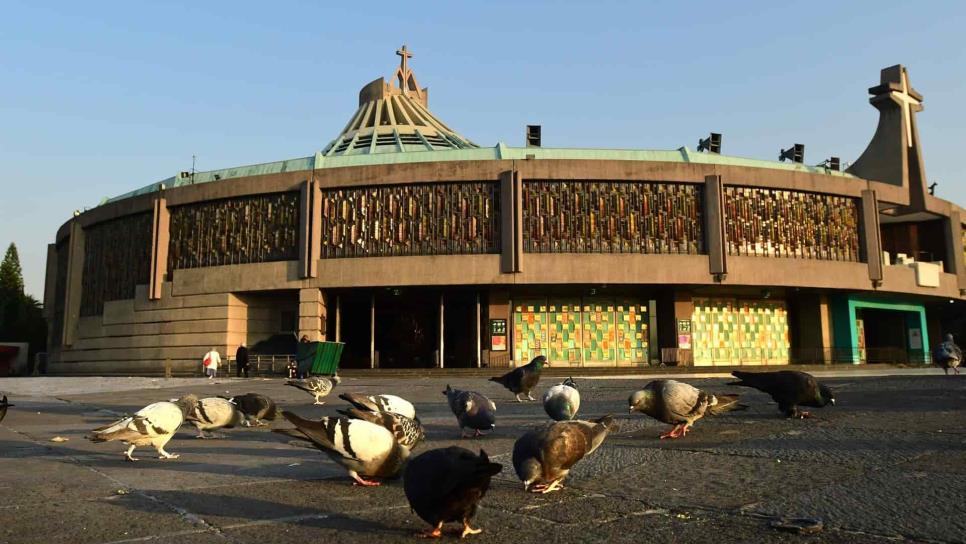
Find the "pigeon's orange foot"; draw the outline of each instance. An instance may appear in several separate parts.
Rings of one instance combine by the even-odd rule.
[[[356,485],[366,487],[372,487],[379,486],[382,484],[380,482],[372,480],[368,480],[357,474],[353,472],[349,474],[354,479],[353,485]]]
[[[460,536],[461,539],[469,535],[479,534],[483,532],[481,528],[472,528],[467,521],[464,521],[462,530]]]
[[[416,534],[417,537],[422,538],[440,538],[442,535],[442,523],[439,523],[436,527],[431,530],[424,531]]]
[[[682,426],[677,424],[674,428],[666,433],[660,435],[660,439],[670,438],[675,439],[681,437],[687,431],[682,431]]]

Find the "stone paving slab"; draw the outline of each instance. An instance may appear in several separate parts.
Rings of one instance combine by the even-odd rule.
[[[918,375],[895,376],[829,378],[839,403],[802,422],[783,419],[765,394],[728,387],[724,378],[688,380],[711,391],[743,392],[747,410],[700,421],[686,438],[673,441],[656,439],[668,427],[641,416],[626,415],[626,396],[651,378],[580,380],[584,417],[615,413],[622,426],[600,449],[575,467],[563,491],[545,496],[524,493],[509,464],[514,439],[548,422],[539,403],[516,403],[499,385],[471,376],[399,378],[348,377],[337,391],[400,393],[415,403],[429,441],[414,453],[455,444],[486,451],[506,468],[495,479],[475,522],[486,531],[469,542],[809,542],[962,542],[966,540],[963,510],[966,497],[966,378]],[[202,396],[259,391],[276,398],[283,407],[308,417],[331,415],[345,404],[333,395],[324,406],[311,406],[311,397],[276,380],[160,380],[170,388],[148,381],[140,390],[121,377],[119,389],[110,390],[111,379],[96,380],[93,390],[63,383],[46,393],[38,384],[17,386],[33,395],[11,397],[14,404],[0,428],[0,543],[140,542],[190,544],[206,542],[270,543],[275,542],[409,542],[424,525],[408,508],[399,479],[372,490],[353,487],[344,471],[315,449],[291,446],[289,438],[263,429],[231,429],[224,440],[197,440],[193,428],[184,427],[166,449],[182,455],[175,461],[157,461],[150,449],[138,449],[142,462],[124,463],[121,444],[92,444],[83,437],[91,429],[152,402],[191,392]],[[462,440],[441,392],[447,383],[480,391],[497,401],[496,431],[481,439]],[[796,535],[769,528],[769,520],[792,515],[823,519],[826,528],[818,535]],[[55,435],[69,439],[65,442],[50,442]]]

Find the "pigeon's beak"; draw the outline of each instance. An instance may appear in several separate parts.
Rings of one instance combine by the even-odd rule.
[[[634,412],[634,406],[629,406],[628,409],[628,413],[631,414]]]
[[[830,404],[833,406],[835,406],[836,402],[834,398],[832,399],[830,399]]]

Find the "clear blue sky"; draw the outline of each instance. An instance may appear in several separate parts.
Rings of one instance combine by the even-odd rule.
[[[397,64],[396,47],[406,42],[416,55],[411,63],[421,85],[430,87],[430,108],[448,124],[480,145],[521,145],[525,123],[542,123],[545,146],[671,149],[694,143],[711,130],[723,132],[725,154],[774,160],[780,148],[798,142],[806,144],[806,161],[814,164],[833,154],[851,162],[861,153],[875,129],[878,114],[868,103],[866,89],[878,83],[880,69],[900,62],[908,67],[912,85],[926,97],[919,123],[928,179],[939,182],[938,195],[966,205],[963,169],[966,86],[966,2],[580,2],[568,7],[558,2],[165,2],[165,6],[130,3],[5,1],[0,26],[0,245],[14,241],[20,250],[28,293],[42,297],[46,246],[73,211],[190,168],[193,153],[200,171],[311,155],[336,136],[356,107],[359,87],[380,76],[389,77]]]

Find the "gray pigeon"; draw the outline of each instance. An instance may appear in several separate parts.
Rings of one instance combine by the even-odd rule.
[[[311,442],[334,461],[344,467],[358,486],[377,486],[382,485],[377,481],[369,480],[364,477],[393,478],[400,474],[410,453],[408,448],[399,444],[392,432],[379,425],[362,420],[345,418],[325,417],[317,421],[304,419],[291,412],[283,411],[282,415],[295,426],[299,432],[294,434],[292,429],[275,429],[276,432]]]
[[[2,422],[6,414],[9,407],[16,406],[8,403],[7,397],[5,394],[0,401],[0,422]]]
[[[546,412],[550,418],[556,421],[565,421],[575,419],[580,406],[580,395],[576,384],[572,378],[569,378],[562,383],[548,389],[543,396],[543,405]]]
[[[201,439],[222,438],[225,436],[205,432],[225,428],[232,428],[239,425],[245,417],[230,400],[218,397],[199,399],[195,404],[192,411],[188,413],[185,419],[196,427],[199,433],[196,437]]]
[[[353,407],[342,410],[337,410],[337,412],[353,419],[364,420],[382,426],[393,433],[399,443],[411,450],[426,438],[419,418],[411,418],[392,412],[370,412]]]
[[[634,393],[629,397],[628,404],[629,413],[639,412],[650,416],[660,421],[674,426],[672,430],[661,435],[661,439],[683,437],[696,421],[707,414],[716,415],[727,411],[748,408],[738,403],[739,395],[710,395],[688,384],[672,380],[653,380],[641,390]]]
[[[958,369],[961,363],[963,357],[961,348],[956,345],[952,334],[947,334],[943,342],[934,350],[933,357],[935,363],[941,368],[943,368],[945,374],[948,375],[948,371],[951,367],[957,375],[960,373]]]
[[[529,432],[518,439],[514,445],[512,459],[515,470],[527,491],[547,493],[563,488],[562,481],[576,463],[599,447],[609,433],[618,431],[618,425],[611,414],[593,421],[574,420],[554,423],[543,429]]]
[[[496,404],[482,394],[476,392],[454,389],[447,385],[443,394],[447,397],[449,405],[454,414],[457,418],[461,433],[461,438],[466,438],[464,429],[468,427],[476,432],[470,437],[477,437],[482,435],[482,431],[488,431],[495,427],[495,417]]]
[[[328,395],[341,380],[337,375],[329,378],[318,376],[313,376],[303,379],[291,379],[287,380],[285,385],[292,386],[312,394],[315,398],[314,405],[320,405],[325,404],[319,399]]]
[[[357,408],[361,410],[373,412],[390,412],[399,414],[412,419],[416,419],[416,411],[414,405],[401,397],[389,394],[369,395],[369,396],[357,393],[345,393],[338,396],[339,398],[348,402]]]

